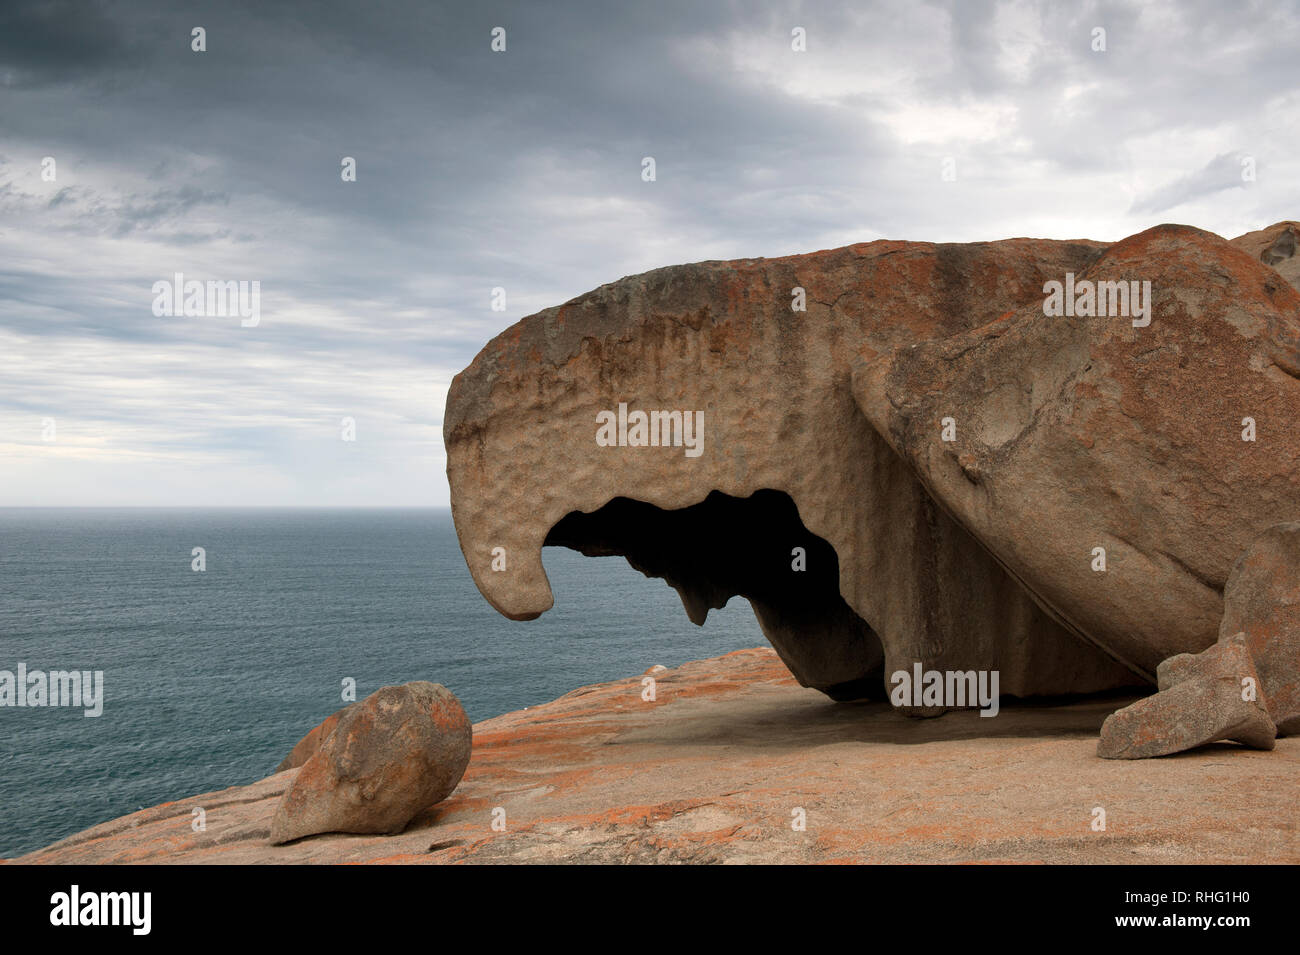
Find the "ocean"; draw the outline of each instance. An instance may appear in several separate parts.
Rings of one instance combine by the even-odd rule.
[[[676,595],[663,581],[644,578],[621,558],[588,558],[560,547],[543,550],[556,605],[538,620],[516,623],[499,616],[479,594],[465,565],[446,509],[0,509],[0,670],[103,670],[103,715],[88,719],[81,708],[0,706],[0,857],[13,857],[95,824],[157,803],[254,781],[267,775],[307,731],[343,705],[342,681],[354,679],[358,700],[383,686],[421,679],[442,683],[457,694],[473,722],[552,699],[582,685],[637,675],[654,664],[672,665],[766,643],[746,601],[736,597],[699,629],[688,621]],[[192,570],[194,547],[205,549],[206,571]]]

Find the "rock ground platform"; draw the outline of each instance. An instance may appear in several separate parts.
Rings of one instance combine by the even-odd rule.
[[[656,701],[642,702],[642,675],[581,688],[548,703],[476,723],[471,761],[458,789],[396,836],[321,835],[279,847],[267,844],[271,820],[296,768],[248,785],[162,804],[83,831],[11,862],[96,864],[149,863],[1287,863],[1300,862],[1296,801],[1300,772],[1300,737],[1281,738],[1273,752],[1252,751],[1226,742],[1151,761],[1111,761],[1096,756],[1098,731],[1106,716],[1135,699],[1124,695],[1004,706],[994,719],[964,710],[930,720],[907,719],[885,703],[838,703],[796,683],[772,649],[744,650],[655,673]],[[206,832],[190,828],[196,806],[206,811]],[[1106,810],[1106,831],[1092,830],[1095,806]],[[796,807],[806,813],[806,831],[792,829]],[[505,810],[505,831],[491,828],[497,806]]]

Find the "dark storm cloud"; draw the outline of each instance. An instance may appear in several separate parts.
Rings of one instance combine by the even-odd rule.
[[[107,75],[110,70],[129,69],[157,49],[140,28],[143,24],[122,18],[123,5],[79,0],[38,0],[28,3],[12,3],[0,7],[0,86],[28,90],[44,86],[82,82]]]
[[[210,499],[346,503],[368,476],[402,502],[445,501],[439,429],[445,384],[491,336],[518,317],[629,273],[700,258],[787,254],[879,236],[963,240],[1021,234],[1120,238],[1169,209],[1217,231],[1241,231],[1296,214],[1294,133],[1299,118],[1297,5],[975,2],[657,3],[159,2],[8,4],[0,16],[0,270],[0,454],[20,464],[0,486],[0,502],[39,503],[50,485],[126,500],[149,491]],[[151,286],[179,272],[196,279],[260,281],[263,320],[254,330],[222,318],[155,317]],[[350,413],[367,441],[347,463],[348,483],[332,483],[339,417]],[[1257,156],[1262,178],[1251,187],[1219,187],[1224,157]],[[69,445],[56,456],[31,435],[38,415],[68,420]],[[489,311],[492,287],[507,288],[507,312]],[[490,30],[507,28],[507,52],[489,51]],[[807,53],[790,50],[791,27],[807,29]],[[356,158],[358,182],[340,181],[342,157]],[[656,158],[658,181],[641,182],[641,157]],[[206,53],[190,50],[193,27],[206,29]],[[957,182],[939,180],[943,160],[957,163]],[[40,178],[44,157],[57,161],[57,181]],[[1106,52],[1091,48],[1094,28],[1106,29]]]

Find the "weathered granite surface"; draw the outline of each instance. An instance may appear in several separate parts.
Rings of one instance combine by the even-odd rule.
[[[975,330],[862,361],[855,376],[854,395],[878,432],[916,469],[927,491],[951,513],[1066,627],[1146,675],[1168,656],[1207,649],[1218,638],[1226,580],[1235,561],[1261,532],[1279,521],[1300,519],[1300,395],[1300,294],[1271,268],[1210,233],[1183,226],[1161,226],[1115,244],[1079,273],[1077,281],[1150,281],[1153,304],[1149,327],[1111,316],[1045,317],[1039,300]],[[945,415],[956,419],[956,440],[940,442],[937,422]],[[1106,571],[1093,569],[1093,550],[1105,548]],[[1242,440],[1245,418],[1255,421],[1256,441]]]
[[[495,338],[451,384],[444,423],[453,516],[471,574],[491,605],[514,619],[534,618],[553,604],[540,553],[547,541],[592,553],[625,554],[633,565],[667,578],[696,622],[735,593],[751,597],[763,631],[801,681],[836,695],[854,695],[864,684],[883,688],[884,674],[919,661],[936,669],[998,668],[1004,692],[1021,695],[1097,690],[1143,680],[1056,623],[965,529],[934,503],[910,467],[871,426],[855,403],[851,369],[866,345],[883,351],[976,328],[1040,295],[1046,278],[1084,268],[1105,250],[1099,243],[1017,239],[969,246],[883,241],[808,255],[675,266],[624,279],[523,320]],[[703,412],[703,452],[692,458],[683,447],[599,447],[596,414],[623,404],[631,409]],[[676,521],[662,512],[698,506],[709,514]],[[792,551],[811,547],[806,572],[792,572]],[[807,312],[790,310],[795,287],[805,289]],[[502,554],[506,570],[491,569]]]
[[[796,683],[774,652],[764,647],[657,671],[655,702],[643,701],[642,675],[579,689],[555,701],[474,725],[472,758],[458,789],[396,836],[323,834],[280,847],[268,845],[271,818],[294,769],[252,784],[167,803],[92,828],[12,862],[55,863],[909,862],[1300,863],[1294,800],[1300,765],[1300,738],[1281,739],[1271,754],[1224,744],[1143,764],[1095,759],[1096,735],[1105,716],[1126,700],[1112,698],[1058,705],[1006,706],[994,720],[964,710],[928,722],[907,719],[884,702],[838,704]],[[206,809],[207,831],[190,828],[195,807]],[[806,811],[806,830],[792,829],[797,807]],[[497,806],[504,810],[504,832],[491,828]],[[1097,808],[1105,810],[1105,831],[1094,830]]]
[[[1300,285],[1294,221],[1229,240],[1187,226],[1161,225],[1116,243],[1019,239],[962,245],[882,241],[801,256],[698,263],[628,277],[520,321],[491,341],[451,386],[444,425],[453,513],[467,564],[482,594],[504,615],[526,621],[553,603],[539,554],[546,544],[626,557],[633,566],[674,586],[695,623],[738,593],[750,600],[765,634],[799,682],[839,699],[880,698],[898,670],[998,671],[1002,693],[1021,698],[1153,684],[1163,659],[1210,648],[1220,633],[1228,573],[1265,529],[1300,517]],[[1044,304],[1049,282],[1106,289],[1110,309],[1051,315]],[[679,412],[701,432],[677,436],[669,422],[646,447],[636,413]],[[1284,661],[1300,636],[1291,629],[1267,656]],[[1297,662],[1271,681],[1295,686]],[[943,713],[944,706],[911,706],[914,715]]]

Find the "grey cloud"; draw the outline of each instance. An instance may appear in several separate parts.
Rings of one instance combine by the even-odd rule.
[[[108,70],[127,68],[150,51],[146,25],[148,14],[133,21],[128,12],[129,4],[90,0],[32,0],[32,2],[7,4],[0,8],[0,88],[30,90],[46,86],[84,82],[91,77],[104,76]]]
[[[1193,2],[1155,9],[1139,3],[831,2],[815,4],[585,3],[275,2],[8,4],[0,14],[0,337],[20,371],[0,380],[0,439],[44,410],[85,417],[114,448],[148,442],[205,461],[194,481],[221,482],[207,455],[260,462],[304,488],[336,447],[318,445],[333,409],[351,408],[371,440],[348,466],[401,485],[395,503],[445,502],[443,477],[394,466],[416,440],[436,458],[437,391],[488,339],[518,317],[634,271],[703,258],[781,254],[876,237],[963,240],[1029,233],[1115,239],[1192,200],[1220,230],[1300,214],[1294,133],[1300,15],[1295,4]],[[263,321],[255,330],[212,319],[157,319],[149,309],[151,284],[179,270],[196,279],[261,280]],[[1010,105],[1015,114],[995,136],[934,128],[927,142],[905,142],[891,123],[915,106],[962,118]],[[1259,155],[1271,191],[1214,190],[1222,171],[1205,158],[1238,149]],[[804,73],[830,83],[856,73],[862,81],[814,98],[792,81]],[[94,487],[94,466],[53,463],[69,487]],[[39,484],[0,491],[0,503],[39,502]],[[42,183],[34,164],[44,154],[58,158],[59,182]],[[937,163],[951,153],[960,162],[959,182],[941,183]],[[1151,150],[1192,139],[1200,150],[1171,158]],[[789,51],[791,26],[808,29],[808,53]],[[510,310],[490,312],[489,290],[506,286]],[[488,50],[492,27],[508,29],[507,53]],[[1092,26],[1108,29],[1107,53],[1089,50]],[[659,181],[640,182],[643,155],[657,158]],[[340,181],[341,157],[357,158],[358,182]],[[208,52],[189,50],[194,25],[206,27]],[[1132,183],[1162,180],[1170,185],[1134,197]],[[393,394],[391,380],[419,398]]]

